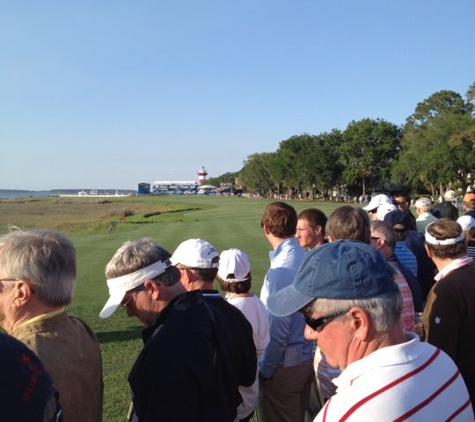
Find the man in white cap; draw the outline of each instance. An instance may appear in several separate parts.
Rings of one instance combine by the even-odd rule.
[[[187,291],[200,291],[206,303],[215,309],[219,310],[226,318],[228,330],[232,337],[232,345],[235,351],[235,360],[233,368],[237,373],[238,385],[248,387],[254,383],[257,365],[256,348],[254,344],[252,326],[241,311],[226,301],[220,293],[212,287],[217,275],[219,263],[219,255],[215,247],[207,241],[198,238],[185,240],[177,247],[170,260],[180,273],[181,283]]]
[[[187,292],[180,282],[180,271],[170,263],[170,253],[158,245],[150,237],[126,242],[115,252],[105,269],[110,297],[100,314],[101,318],[108,318],[120,305],[125,307],[128,316],[136,316],[146,327],[143,332],[144,346],[129,375],[129,383],[132,391],[133,401],[128,419],[135,422],[170,421],[188,422],[192,420],[201,421],[221,421],[234,422],[236,415],[236,409],[241,400],[234,368],[235,362],[235,350],[231,346],[233,341],[225,316],[206,304],[200,291]]]
[[[253,332],[253,337],[256,348],[257,358],[261,356],[270,341],[269,326],[266,309],[259,297],[250,292],[252,279],[249,259],[243,251],[233,248],[221,252],[217,280],[222,289],[226,294],[226,300],[241,311],[251,324]],[[258,398],[258,387],[257,366],[255,382],[249,387],[240,387],[239,390],[243,399],[243,403],[238,407],[238,418],[240,422],[246,422],[250,421],[256,407]]]
[[[367,211],[370,215],[372,221],[374,221],[378,220],[377,215],[378,208],[380,205],[387,204],[392,204],[392,200],[387,195],[383,194],[379,194],[374,196],[373,196],[367,206],[363,207],[363,209]]]

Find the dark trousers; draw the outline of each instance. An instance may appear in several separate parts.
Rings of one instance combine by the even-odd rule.
[[[315,377],[313,367],[312,360],[290,367],[277,367],[274,372],[273,376],[267,380],[260,380],[259,388],[258,413],[260,422],[304,422],[309,399],[311,383]]]

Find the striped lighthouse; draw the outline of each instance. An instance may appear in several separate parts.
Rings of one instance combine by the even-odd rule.
[[[204,166],[202,166],[200,170],[199,170],[197,174],[198,174],[198,179],[199,185],[202,185],[204,182],[208,173],[207,172]]]

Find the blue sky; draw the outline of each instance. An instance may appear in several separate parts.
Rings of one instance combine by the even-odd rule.
[[[0,138],[1,146],[0,189],[45,190],[63,188],[136,189],[138,183],[159,180],[197,180],[197,170],[205,165],[211,177],[238,170],[252,153],[276,151],[281,141],[306,132],[315,135],[337,128],[344,130],[349,122],[367,117],[402,124],[420,101],[445,88],[463,95],[475,79],[475,1],[471,0],[378,0],[285,0],[104,0],[98,1],[0,0]]]

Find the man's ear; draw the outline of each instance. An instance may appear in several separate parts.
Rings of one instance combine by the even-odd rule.
[[[428,257],[432,259],[433,255],[431,251],[429,249],[425,243],[424,246],[424,247],[427,253]]]
[[[269,236],[270,232],[267,225],[265,224],[263,226],[264,232],[267,236],[268,234]]]
[[[23,280],[19,280],[16,284],[14,288],[13,305],[19,308],[23,306],[31,299],[34,294],[34,290],[29,282]]]
[[[151,280],[148,280],[144,282],[144,288],[151,294],[153,299],[157,301],[160,295],[159,285]]]
[[[366,341],[368,338],[372,329],[372,322],[368,312],[358,307],[354,307],[348,312],[348,316],[350,319],[350,323],[356,337],[358,337],[360,341]]]
[[[194,290],[193,284],[196,279],[196,275],[194,273],[191,269],[182,269],[184,270],[180,270],[180,279],[181,283],[185,288],[188,291]]]
[[[187,269],[182,270],[182,274],[183,276],[187,281],[189,283],[193,282],[196,278],[196,276],[193,270],[187,268]]]
[[[385,243],[386,243],[385,239],[379,236],[378,236],[376,249],[379,250],[384,247]]]

